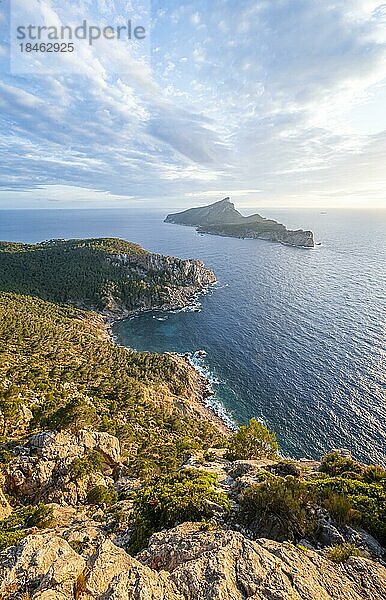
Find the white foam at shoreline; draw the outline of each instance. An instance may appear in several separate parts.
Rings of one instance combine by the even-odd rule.
[[[201,350],[194,353],[188,353],[184,354],[191,366],[203,377],[208,381],[209,388],[213,393],[213,395],[206,397],[204,400],[205,405],[215,413],[224,423],[229,428],[236,431],[238,428],[232,416],[227,411],[220,401],[216,396],[212,386],[217,386],[222,383],[214,374],[205,363],[204,359],[206,355],[205,351]]]

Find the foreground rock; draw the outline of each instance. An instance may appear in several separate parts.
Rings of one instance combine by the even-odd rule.
[[[353,557],[343,564],[337,565],[326,559],[320,553],[302,550],[286,543],[282,544],[268,540],[249,541],[239,533],[228,531],[202,532],[199,524],[186,523],[170,531],[158,533],[151,538],[148,549],[134,559],[107,539],[103,540],[91,557],[84,558],[75,552],[65,540],[51,532],[40,535],[29,536],[17,546],[0,553],[0,592],[2,600],[13,600],[28,592],[33,600],[73,599],[94,600],[240,600],[246,599],[305,600],[383,600],[386,596],[386,570],[382,565],[363,558]]]
[[[6,489],[21,499],[25,499],[28,503],[42,501],[74,506],[85,501],[88,490],[92,487],[98,485],[110,486],[114,483],[111,476],[115,467],[119,466],[120,456],[120,445],[118,439],[104,432],[93,432],[85,430],[81,430],[75,434],[68,432],[54,432],[48,431],[37,434],[31,437],[26,446],[20,446],[18,450],[19,454],[7,465],[6,476]],[[97,452],[103,462],[103,471],[86,474],[84,478],[73,478],[71,471],[71,467],[76,459],[81,459],[92,451]]]

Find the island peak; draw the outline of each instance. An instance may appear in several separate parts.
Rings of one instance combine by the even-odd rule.
[[[315,246],[314,237],[312,231],[297,230],[293,231],[288,229],[282,224],[274,220],[265,218],[258,214],[243,216],[235,207],[230,198],[228,197],[209,205],[188,209],[178,213],[170,214],[166,217],[165,222],[196,227],[199,232],[223,236],[262,239],[294,246],[311,248]]]

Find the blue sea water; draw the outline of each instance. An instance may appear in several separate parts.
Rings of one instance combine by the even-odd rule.
[[[323,244],[310,251],[257,240],[246,240],[198,235],[194,229],[163,223],[163,213],[153,211],[145,213],[127,209],[103,210],[70,210],[0,211],[0,239],[31,242],[52,238],[118,236],[141,244],[150,250],[175,256],[200,258],[217,273],[218,285],[199,299],[200,312],[150,313],[116,325],[115,332],[121,343],[139,350],[190,352],[205,350],[207,354],[203,365],[215,380],[216,397],[236,423],[243,423],[254,415],[277,432],[282,452],[291,456],[318,457],[332,447],[348,447],[358,459],[386,464],[385,331],[386,211],[330,211],[259,210],[263,215],[273,217],[291,227],[312,229]]]

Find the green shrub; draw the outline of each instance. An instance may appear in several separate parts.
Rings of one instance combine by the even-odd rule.
[[[257,537],[265,537],[281,541],[287,540],[294,541],[302,538],[308,533],[313,532],[315,520],[310,510],[314,503],[314,494],[307,484],[296,479],[284,479],[272,476],[264,482],[250,486],[242,494],[240,500],[240,520]]]
[[[350,498],[339,494],[331,493],[322,503],[323,507],[328,511],[330,515],[335,521],[339,527],[346,525],[353,522],[358,517],[358,513],[353,509],[353,504]]]
[[[52,429],[62,430],[65,429],[75,432],[81,429],[92,426],[97,427],[99,423],[96,407],[84,398],[74,398],[50,414],[44,419],[42,424]]]
[[[42,503],[39,504],[30,508],[30,512],[25,519],[25,525],[28,527],[36,527],[40,529],[48,528],[52,525],[53,519],[53,508],[49,507]]]
[[[7,530],[3,530],[0,523],[0,552],[11,546],[17,545],[26,535],[25,531],[15,530],[17,531]]]
[[[103,458],[101,454],[97,451],[87,451],[82,457],[74,459],[75,460],[71,463],[69,471],[72,478],[78,480],[83,478],[90,473],[101,472],[103,467]]]
[[[340,476],[346,472],[356,473],[361,475],[363,471],[363,467],[357,462],[350,458],[343,457],[340,453],[336,452],[331,452],[323,457],[320,469],[322,473],[323,472],[333,477]]]
[[[37,504],[39,505],[16,508],[7,518],[0,522],[0,551],[10,546],[18,544],[26,535],[26,529],[32,527],[36,527],[40,529],[48,528],[52,524],[53,516],[52,508],[48,507],[42,503]]]
[[[372,465],[367,467],[363,475],[363,481],[367,483],[379,483],[381,482],[386,483],[386,470],[377,465]]]
[[[255,419],[251,419],[248,425],[242,427],[229,439],[227,452],[225,458],[232,461],[245,459],[250,460],[266,458],[274,459],[277,457],[278,447],[275,433],[271,432],[261,423]]]
[[[365,483],[364,481],[352,480],[341,477],[329,477],[324,479],[310,481],[309,486],[313,488],[317,496],[320,503],[322,504],[334,494],[347,498],[351,503],[354,512],[351,515],[357,524],[370,533],[385,547],[386,541],[386,484],[383,480],[379,483]]]
[[[102,506],[110,506],[117,502],[118,498],[118,494],[114,490],[113,486],[107,487],[103,485],[99,485],[94,487],[88,492],[87,497],[87,503]]]
[[[349,543],[346,543],[334,546],[324,549],[324,555],[331,561],[339,564],[345,562],[352,556],[360,556],[360,550],[353,545]]]
[[[167,528],[171,528],[185,521],[201,521],[211,519],[219,511],[226,513],[230,511],[230,504],[226,495],[216,489],[217,475],[209,474],[193,469],[179,471],[174,474],[158,479],[140,490],[136,495],[134,502],[134,530],[131,542],[130,550],[134,553],[145,547],[150,536],[154,532]]]

